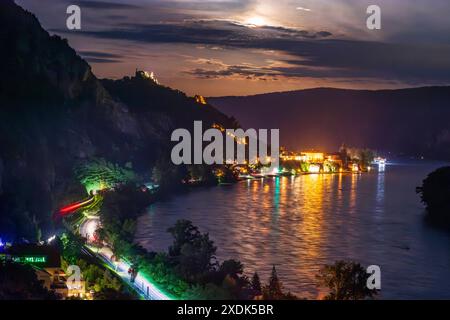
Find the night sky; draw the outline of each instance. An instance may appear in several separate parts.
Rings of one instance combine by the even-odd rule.
[[[133,74],[136,68],[154,71],[161,83],[184,91],[189,94],[201,94],[205,96],[242,95],[316,87],[365,88],[395,88],[428,85],[446,85],[450,83],[450,18],[450,1],[446,0],[368,0],[198,0],[194,1],[176,0],[93,1],[51,0],[18,0],[17,3],[35,14],[46,29],[69,39],[69,44],[92,65],[94,73],[99,77],[117,78]],[[69,4],[78,4],[82,11],[82,31],[70,31],[66,29],[66,9]],[[375,2],[382,8],[382,29],[373,31],[366,28],[366,8]]]

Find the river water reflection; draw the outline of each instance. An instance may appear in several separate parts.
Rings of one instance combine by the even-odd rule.
[[[385,171],[364,174],[308,175],[246,181],[233,185],[196,190],[152,205],[139,221],[136,240],[149,250],[165,251],[173,239],[166,231],[178,219],[189,219],[204,232],[208,232],[218,247],[218,256],[220,260],[232,258],[242,261],[249,276],[256,270],[265,281],[269,276],[272,264],[275,264],[285,287],[302,297],[316,298],[321,295],[315,284],[315,274],[322,265],[340,259],[353,259],[365,265],[375,264],[381,266],[382,278],[382,298],[391,299],[450,298],[450,234],[430,227],[423,220],[424,210],[414,189],[429,172],[445,164],[425,162],[408,162],[388,165]]]

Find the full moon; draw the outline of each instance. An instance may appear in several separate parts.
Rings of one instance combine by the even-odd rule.
[[[244,22],[248,25],[257,26],[262,26],[267,25],[267,21],[262,17],[258,16],[254,16],[249,18]]]

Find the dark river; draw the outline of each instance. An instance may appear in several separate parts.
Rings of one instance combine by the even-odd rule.
[[[364,174],[306,175],[291,178],[285,177],[245,181],[232,185],[196,190],[153,205],[139,220],[136,238],[148,250],[165,251],[173,239],[166,231],[178,219],[189,219],[204,232],[208,232],[218,247],[218,256],[220,260],[231,258],[241,260],[249,277],[256,270],[265,283],[274,263],[285,288],[302,297],[315,298],[322,296],[315,283],[315,275],[322,265],[341,259],[351,259],[366,265],[379,265],[381,269],[381,299],[405,299],[450,298],[450,232],[437,230],[424,222],[424,208],[414,190],[427,174],[445,164],[428,162],[405,162],[389,164],[384,172],[374,171]]]

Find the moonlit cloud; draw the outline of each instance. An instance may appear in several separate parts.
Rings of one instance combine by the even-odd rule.
[[[167,84],[186,91],[211,95],[289,90],[315,86],[336,86],[352,88],[371,88],[450,84],[450,78],[450,22],[442,12],[450,12],[450,3],[446,0],[434,0],[427,2],[416,0],[379,0],[378,4],[382,10],[382,30],[370,31],[365,27],[366,9],[372,1],[366,0],[200,0],[193,1],[183,0],[76,0],[82,10],[82,30],[78,32],[68,31],[65,26],[65,8],[72,0],[18,0],[19,4],[36,14],[46,29],[69,39],[69,43],[92,65],[95,73],[100,77],[120,77],[133,72],[137,68],[150,68],[158,73],[158,78]]]

